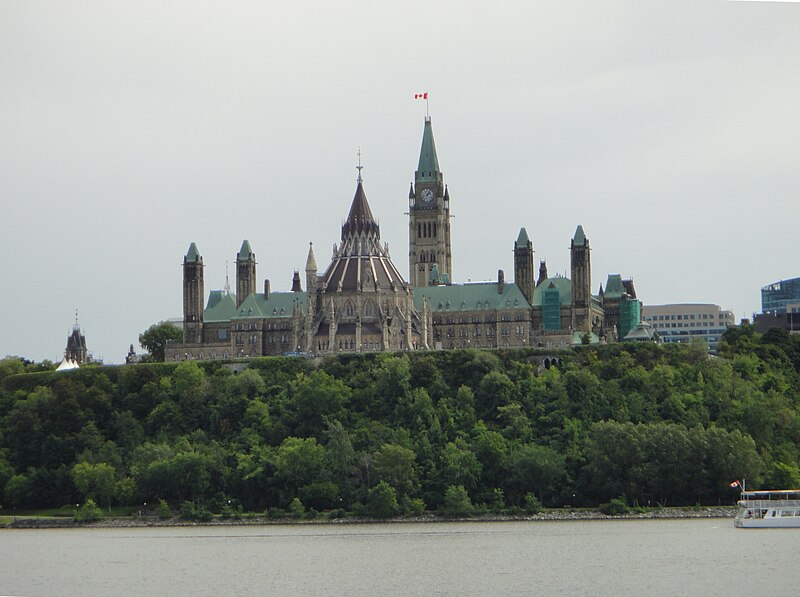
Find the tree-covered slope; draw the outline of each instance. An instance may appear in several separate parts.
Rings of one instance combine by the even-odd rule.
[[[736,496],[727,483],[745,477],[749,486],[800,486],[798,465],[800,338],[775,331],[761,337],[746,327],[728,331],[719,358],[707,357],[702,346],[611,345],[565,352],[559,366],[541,370],[536,352],[449,351],[403,354],[344,355],[319,359],[263,358],[232,366],[216,362],[89,367],[72,372],[29,372],[15,359],[0,361],[0,502],[5,507],[53,507],[93,498],[103,505],[193,501],[214,508],[232,501],[248,510],[303,508],[369,511],[378,514],[430,510],[467,511],[471,506],[494,511],[529,507],[539,501],[547,505],[594,505],[624,495],[630,503],[680,505],[731,503]]]

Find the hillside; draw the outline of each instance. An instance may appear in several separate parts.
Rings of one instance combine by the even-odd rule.
[[[749,486],[799,486],[798,449],[800,442],[800,338],[774,330],[762,337],[746,326],[728,331],[718,358],[706,356],[703,346],[608,345],[563,352],[557,367],[541,368],[544,355],[533,351],[445,351],[428,353],[344,355],[319,359],[263,358],[240,363],[192,362],[85,368],[72,372],[28,372],[18,359],[0,361],[0,501],[4,508],[44,508],[79,503],[91,497],[101,504],[185,503],[217,510],[232,504],[254,512],[307,508],[383,514],[426,510],[511,512],[539,506],[592,506],[623,496],[633,505],[731,504],[736,496],[727,483],[746,477]]]

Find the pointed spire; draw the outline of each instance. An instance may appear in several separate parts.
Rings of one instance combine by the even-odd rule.
[[[517,248],[526,248],[530,242],[529,238],[526,230],[524,226],[520,230],[518,238],[516,241],[515,246]]]
[[[440,171],[430,117],[426,117],[425,122],[422,142],[416,178],[417,182],[422,181],[438,181]]]
[[[359,180],[347,220],[342,228],[342,241],[349,234],[363,232],[374,232],[379,235],[379,228],[374,218],[372,213],[364,191],[362,181]]]
[[[247,241],[246,238],[243,242],[239,252],[237,256],[237,261],[246,261],[251,258],[252,252],[248,239]]]
[[[191,242],[190,246],[185,257],[185,262],[189,263],[193,263],[201,261],[198,249],[195,242]]]
[[[228,262],[226,259],[225,264],[225,280],[224,291],[225,295],[229,295],[230,293],[229,275],[228,268]]]
[[[309,248],[307,260],[305,268],[306,272],[317,272],[317,266],[313,249],[313,242],[309,242]]]
[[[573,238],[573,244],[577,246],[582,246],[586,244],[586,237],[582,225],[578,225],[575,234]]]
[[[413,183],[410,183],[409,199],[414,199],[415,197]]]
[[[293,275],[291,292],[302,292],[301,282],[299,272],[295,270]]]

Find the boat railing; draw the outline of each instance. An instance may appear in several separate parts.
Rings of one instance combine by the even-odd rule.
[[[778,500],[761,500],[745,499],[740,502],[747,507],[758,508],[792,507],[800,508],[800,499]]]

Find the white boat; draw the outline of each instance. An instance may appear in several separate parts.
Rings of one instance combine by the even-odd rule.
[[[734,523],[736,528],[800,528],[800,489],[792,489],[790,490],[776,490],[742,491]]]

